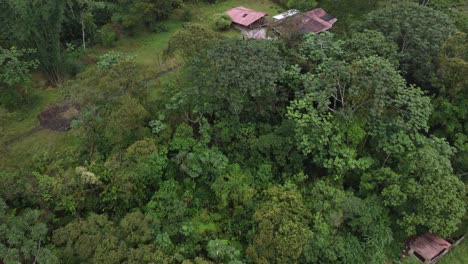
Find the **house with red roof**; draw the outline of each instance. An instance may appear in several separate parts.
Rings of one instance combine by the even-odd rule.
[[[253,28],[258,27],[263,25],[265,18],[267,15],[267,13],[252,10],[242,6],[241,6],[230,9],[226,12],[230,17],[234,25],[236,25],[247,28]]]

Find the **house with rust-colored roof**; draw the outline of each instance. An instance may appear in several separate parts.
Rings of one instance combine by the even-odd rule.
[[[252,28],[257,26],[261,26],[264,22],[265,16],[267,16],[267,13],[252,10],[242,6],[241,6],[230,9],[226,12],[230,17],[234,25],[238,25],[243,27]]]
[[[291,16],[276,21],[270,25],[272,29],[281,35],[303,34],[308,33],[318,33],[323,32],[330,29],[337,20],[336,18],[328,14],[323,8],[317,8],[303,13],[297,13]]]
[[[435,263],[443,256],[449,251],[452,246],[449,242],[445,240],[430,233],[425,233],[425,234],[415,237],[411,239],[407,242],[409,249],[409,254],[414,256],[418,259],[423,263]]]

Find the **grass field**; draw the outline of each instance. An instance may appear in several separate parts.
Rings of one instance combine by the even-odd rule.
[[[439,263],[440,264],[464,264],[468,263],[468,240],[466,239],[446,255]]]

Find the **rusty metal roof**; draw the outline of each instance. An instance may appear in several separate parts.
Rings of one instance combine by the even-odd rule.
[[[289,17],[278,21],[272,25],[275,30],[282,34],[290,32],[311,33],[319,33],[330,29],[337,20],[337,19],[332,16],[328,14],[321,8],[317,8],[312,10]]]
[[[445,240],[430,233],[426,233],[422,235],[417,237],[416,237],[409,242],[410,249],[412,249],[425,259],[428,260],[432,260],[440,254],[451,247],[451,244]]]
[[[239,6],[231,9],[226,12],[231,18],[232,22],[242,25],[247,27],[254,23],[263,17],[267,15],[267,13],[255,11],[244,7],[243,6]]]

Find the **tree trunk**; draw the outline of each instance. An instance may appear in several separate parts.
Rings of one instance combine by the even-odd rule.
[[[82,35],[83,49],[86,50],[86,44],[85,29],[85,25],[83,19],[81,19],[82,31]]]

